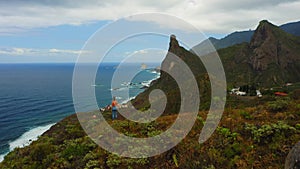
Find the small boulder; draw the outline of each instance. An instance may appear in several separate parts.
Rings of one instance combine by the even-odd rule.
[[[300,169],[300,142],[298,142],[292,149],[289,153],[286,159],[285,165],[285,169]]]

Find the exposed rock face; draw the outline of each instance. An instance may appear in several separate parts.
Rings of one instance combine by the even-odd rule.
[[[300,169],[300,142],[298,142],[293,148],[288,155],[285,163],[285,169]]]
[[[168,72],[162,71],[161,72],[160,78],[154,81],[149,88],[142,93],[137,96],[132,103],[136,108],[147,107],[149,106],[148,98],[151,91],[155,89],[159,89],[163,91],[166,95],[168,102],[164,114],[171,114],[178,113],[180,109],[181,102],[181,98],[179,86],[172,75],[176,75],[180,74],[180,76],[184,77],[188,77],[188,72],[186,70],[180,69],[180,63],[185,63],[189,67],[193,74],[198,84],[202,88],[199,88],[199,93],[203,93],[205,92],[209,94],[202,95],[201,101],[208,100],[208,97],[210,97],[210,87],[208,79],[205,79],[206,72],[205,68],[202,63],[198,56],[195,55],[181,46],[180,45],[175,35],[171,35],[170,38],[168,53],[163,61],[161,65],[161,70],[165,70]],[[189,86],[190,81],[186,80],[183,86]],[[160,102],[159,99],[153,102]]]
[[[278,27],[272,24],[265,20],[260,22],[260,23],[254,34],[250,43],[250,47],[253,51],[253,55],[250,57],[250,61],[254,70],[258,71],[262,71],[267,70],[270,64],[274,64],[282,69],[286,69],[289,64],[299,60],[299,54],[294,50],[295,46],[300,46],[300,40],[285,32]]]
[[[175,35],[171,35],[170,37],[169,50],[170,52],[174,52],[175,50],[179,48],[179,44],[177,40]]]

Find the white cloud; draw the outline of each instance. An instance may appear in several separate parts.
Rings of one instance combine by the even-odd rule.
[[[126,62],[153,62],[151,63],[157,62],[161,62],[165,57],[168,51],[160,49],[148,48],[149,49],[138,50],[130,52],[125,52],[124,54],[124,58]]]
[[[27,53],[32,53],[33,51],[32,49],[26,48],[2,48],[4,49],[0,49],[0,55],[13,55],[18,56],[23,55]]]
[[[89,51],[72,50],[54,49],[41,49],[23,48],[17,48],[13,47],[15,48],[0,48],[0,57],[1,55],[4,56],[73,56],[75,57],[79,55],[77,54],[84,53],[89,53]]]
[[[141,54],[147,54],[148,52],[148,50],[138,50],[133,52],[132,51],[132,55]]]
[[[72,54],[77,55],[81,53],[89,53],[87,51],[73,50],[68,50],[54,49],[49,49],[49,53],[62,54]]]
[[[88,1],[72,0],[54,0],[50,1],[46,0],[37,1],[31,0],[27,1],[15,0],[9,1],[0,1],[0,34],[11,34],[16,32],[25,31],[32,28],[54,26],[65,24],[79,25],[100,20],[113,20],[136,13],[149,12],[161,12],[180,17],[194,25],[204,32],[219,33],[228,33],[235,30],[239,30],[253,28],[257,25],[259,20],[268,19],[276,24],[282,24],[287,22],[299,20],[298,12],[300,8],[300,0],[267,0],[263,1],[259,0],[248,1],[234,0],[229,1],[223,0],[213,0],[209,1],[199,0],[164,0],[166,1],[154,0],[150,1],[146,0],[128,0],[124,1],[118,0],[114,1],[104,0],[99,1],[95,0]],[[158,19],[158,23],[163,26],[170,25],[172,26],[172,22],[166,23],[160,23]]]

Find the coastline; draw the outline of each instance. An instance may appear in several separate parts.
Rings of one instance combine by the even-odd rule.
[[[0,162],[2,162],[3,161],[5,156],[10,152],[14,150],[14,149],[18,147],[21,148],[25,147],[29,145],[34,141],[36,141],[39,137],[40,136],[47,131],[54,125],[57,123],[53,123],[51,124],[45,125],[36,127],[29,130],[21,135],[21,136],[14,140],[10,142],[9,143],[9,152],[5,153],[0,155]]]
[[[58,122],[44,125],[35,127],[29,130],[24,133],[19,137],[16,139],[9,142],[9,151],[0,155],[0,163],[3,161],[5,156],[16,148],[18,147],[21,148],[28,146],[34,141],[36,141],[36,140],[53,126],[59,122],[58,120]],[[157,75],[153,78],[149,80],[141,82],[141,86],[142,85],[144,90],[143,91],[150,86],[153,81],[158,79],[159,77],[160,79],[160,72],[155,72],[151,69],[150,68],[147,72],[152,73]],[[135,97],[140,93],[138,93],[134,96],[129,98],[122,101],[121,102],[122,105],[124,105],[130,101],[130,100],[135,99]],[[101,107],[104,108],[106,107]],[[73,114],[76,112],[72,113]]]

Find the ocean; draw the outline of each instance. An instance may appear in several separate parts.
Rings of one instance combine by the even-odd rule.
[[[58,64],[40,64],[0,64],[0,154],[0,161],[2,161],[5,155],[16,147],[22,147],[28,145],[39,136],[60,120],[69,115],[75,113],[72,96],[72,80],[74,65],[70,63]],[[124,70],[124,79],[119,79],[118,84],[111,85],[111,79],[117,67],[117,63],[105,63],[99,66],[97,75],[95,79],[95,83],[87,87],[94,87],[97,101],[99,107],[103,107],[111,103],[112,93],[116,96],[119,103],[126,102],[144,90],[143,86],[149,86],[151,81],[158,78],[160,74],[154,69],[160,64],[156,63],[147,64],[147,68],[142,69],[140,64],[130,64],[123,66]],[[135,71],[139,69],[139,73],[129,82],[126,78],[126,74],[131,71]],[[129,91],[129,97],[122,92],[126,87]],[[88,100],[86,103],[86,111],[91,111],[89,105]]]

